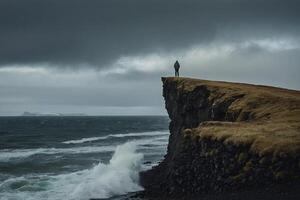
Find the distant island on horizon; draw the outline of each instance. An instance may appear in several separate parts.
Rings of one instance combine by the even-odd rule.
[[[45,113],[31,112],[25,111],[20,115],[23,116],[87,116],[86,114],[82,113]]]

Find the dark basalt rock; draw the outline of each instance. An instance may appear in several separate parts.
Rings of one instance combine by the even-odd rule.
[[[277,158],[259,155],[249,151],[250,147],[246,145],[238,146],[231,144],[225,144],[221,141],[189,136],[189,134],[183,134],[183,132],[196,127],[202,122],[209,121],[247,121],[252,119],[255,115],[250,111],[237,110],[233,111],[229,109],[230,105],[234,102],[244,97],[245,94],[241,93],[224,98],[219,101],[225,94],[220,93],[212,95],[215,91],[208,89],[204,84],[189,91],[190,90],[180,88],[175,82],[166,78],[162,78],[163,84],[163,94],[166,104],[165,106],[171,120],[169,127],[171,135],[170,136],[167,154],[162,162],[157,166],[150,170],[141,173],[141,184],[145,189],[146,194],[160,196],[158,197],[167,196],[169,197],[176,196],[186,197],[190,195],[204,194],[214,192],[219,192],[230,191],[267,185],[271,186],[280,182],[300,177],[299,163],[299,158],[283,157]]]

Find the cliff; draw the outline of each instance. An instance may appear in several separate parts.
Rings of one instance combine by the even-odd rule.
[[[300,179],[300,92],[296,91],[272,87],[245,84],[210,81],[185,78],[175,78],[162,78],[163,86],[163,95],[165,99],[165,106],[171,120],[169,127],[170,135],[167,154],[162,162],[152,169],[141,174],[141,182],[147,193],[163,196],[174,196],[192,194],[198,194],[236,190],[267,185],[274,185]]]

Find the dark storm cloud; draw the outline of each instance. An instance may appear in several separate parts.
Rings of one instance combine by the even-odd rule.
[[[44,62],[68,66],[87,64],[101,67],[123,55],[138,54],[159,50],[165,50],[176,49],[198,43],[204,43],[223,38],[235,40],[240,37],[261,36],[274,36],[284,34],[294,36],[299,34],[300,14],[300,3],[296,0],[251,0],[247,1],[243,0],[205,0],[201,1],[185,0],[91,0],[87,1],[71,0],[0,0],[0,66],[14,64],[31,64]]]

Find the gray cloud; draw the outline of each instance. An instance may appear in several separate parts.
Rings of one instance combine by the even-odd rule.
[[[147,53],[160,50],[164,51],[187,47],[196,43],[208,43],[218,39],[235,40],[244,37],[257,37],[283,35],[289,35],[293,36],[299,34],[300,4],[298,0],[253,0],[249,1],[243,0],[204,0],[200,1],[192,0],[153,0],[149,1],[143,0],[92,0],[88,1],[78,0],[29,0],[25,1],[13,0],[1,0],[0,5],[0,65],[32,63],[51,63],[55,66],[77,66],[88,65],[103,67],[123,55]]]
[[[178,58],[181,64],[181,75],[206,79],[245,82],[300,89],[299,69],[300,57],[300,2],[296,0],[167,0],[28,0],[0,0],[0,115],[17,115],[26,110],[36,112],[57,112],[97,114],[165,114],[163,100],[161,96],[161,86],[160,77],[173,75],[172,63]]]

